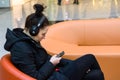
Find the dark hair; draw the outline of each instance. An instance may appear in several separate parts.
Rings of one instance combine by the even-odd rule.
[[[46,7],[42,6],[44,5],[39,4],[35,4],[33,7],[35,11],[35,13],[33,13],[27,16],[25,23],[25,29],[29,30],[34,24],[36,27],[43,15],[45,18],[43,22],[40,26],[40,28],[45,28],[43,27],[49,25],[49,22],[45,15],[42,13]]]

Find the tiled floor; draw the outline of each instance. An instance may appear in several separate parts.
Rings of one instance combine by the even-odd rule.
[[[69,20],[73,20],[78,19],[76,20],[83,19],[91,19],[108,18],[119,18],[120,14],[120,0],[79,0],[79,5],[77,5],[73,4],[73,0],[62,0],[62,5],[60,6],[57,5],[57,0],[30,0],[30,1],[23,4],[18,4],[12,7],[11,9],[7,8],[0,8],[0,57],[7,53],[8,52],[4,50],[4,46],[5,38],[6,29],[9,28],[11,29],[17,27],[24,27],[24,25],[25,17],[34,11],[32,7],[35,3],[44,3],[47,7],[45,11],[44,10],[44,14],[48,17],[49,21],[51,21],[53,23],[61,21]],[[70,2],[67,2],[68,1]]]

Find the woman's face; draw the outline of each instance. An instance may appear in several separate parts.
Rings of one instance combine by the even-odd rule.
[[[40,29],[38,35],[34,37],[36,41],[40,41],[45,38],[45,36],[49,28],[50,27],[46,26],[42,29]]]

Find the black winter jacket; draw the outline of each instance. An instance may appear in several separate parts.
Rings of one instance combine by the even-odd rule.
[[[51,56],[48,54],[47,53],[45,49],[40,45],[41,44],[35,41],[30,37],[27,35],[23,33],[23,29],[17,28],[15,30],[14,28],[12,32],[10,29],[7,29],[6,38],[6,42],[4,46],[4,48],[8,51],[10,51],[11,55],[11,60],[16,67],[23,72],[31,76],[32,77],[36,78],[38,80],[67,80],[69,79],[60,72],[61,71],[56,72],[55,69],[57,67],[63,67],[67,65],[69,61],[70,60],[62,59],[59,65],[55,66],[50,62],[49,61],[49,60]]]

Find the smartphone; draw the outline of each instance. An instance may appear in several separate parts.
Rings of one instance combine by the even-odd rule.
[[[58,54],[57,55],[56,57],[61,57],[66,53],[63,51]]]

